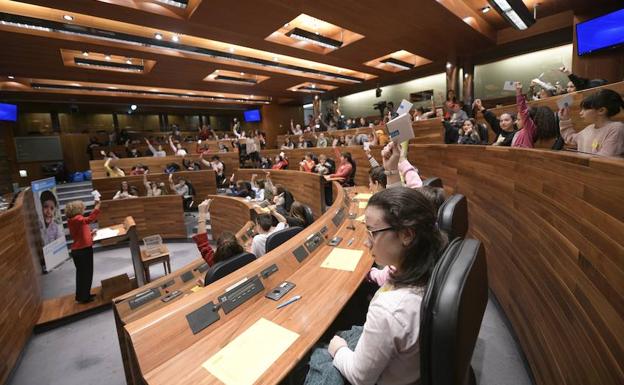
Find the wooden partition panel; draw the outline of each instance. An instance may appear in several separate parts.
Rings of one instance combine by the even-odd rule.
[[[151,173],[162,173],[168,163],[177,163],[182,169],[182,157],[170,156],[166,157],[150,157],[128,158],[122,158],[112,162],[113,164],[121,168],[129,175],[132,167],[139,163],[148,167]],[[228,153],[221,153],[217,154],[225,166],[225,172],[232,174],[239,168],[239,152],[230,152]],[[93,179],[102,178],[106,178],[106,171],[104,168],[104,160],[94,160],[89,162]],[[197,160],[199,155],[186,156],[189,159]],[[208,169],[207,167],[202,164],[202,169]],[[210,161],[210,157],[206,157],[206,160]]]
[[[214,241],[218,238],[224,230],[236,234],[249,220],[253,220],[256,216],[252,215],[253,208],[253,204],[245,199],[241,198],[225,196],[216,196],[207,197],[213,200],[210,207],[211,228]]]
[[[592,157],[580,154],[523,149],[477,146],[411,145],[408,158],[424,173],[441,177],[447,190],[467,195],[469,206],[470,236],[481,240],[485,246],[488,263],[489,283],[511,323],[526,355],[538,385],[564,384],[569,385],[602,384],[614,385],[624,383],[624,221],[624,161],[620,159]]]
[[[36,238],[40,238],[38,226],[31,220],[34,207],[32,194],[29,189],[19,195],[13,208],[0,213],[0,296],[2,303],[2,310],[0,314],[0,383],[5,383],[22,350],[27,342],[38,319],[41,308],[40,285],[40,266],[38,262],[38,254]]]
[[[324,212],[325,198],[324,180],[320,175],[306,172],[290,170],[270,170],[272,180],[275,185],[280,184],[286,186],[290,192],[294,195],[295,199],[309,206],[312,210],[315,218],[317,218]],[[268,170],[258,169],[239,169],[236,173],[236,180],[251,180],[252,174],[258,174],[257,179],[265,179],[265,174]]]
[[[98,223],[99,227],[105,227],[123,223],[126,216],[132,216],[136,223],[137,233],[140,239],[152,235],[160,234],[163,239],[183,238],[187,238],[187,234],[184,219],[182,197],[177,195],[168,195],[157,197],[142,197],[133,199],[115,200],[105,200],[101,202],[101,212],[98,219]]]
[[[195,200],[203,200],[207,195],[216,194],[216,177],[214,171],[210,170],[203,170],[201,171],[184,171],[175,173],[173,178],[175,183],[181,178],[186,179],[192,184],[196,191]],[[110,200],[120,188],[122,182],[127,181],[130,186],[136,187],[139,191],[139,196],[146,196],[146,189],[143,183],[143,176],[124,176],[126,177],[92,179],[92,184],[94,189],[99,191],[102,195],[102,200]],[[156,173],[154,174],[148,174],[148,180],[152,182],[164,182],[170,194],[175,194],[169,187],[168,174]]]

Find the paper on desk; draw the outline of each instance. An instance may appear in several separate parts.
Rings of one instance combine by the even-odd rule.
[[[405,113],[391,120],[386,124],[388,132],[390,139],[396,143],[401,143],[415,137],[412,127],[411,120],[409,114]]]
[[[400,115],[405,113],[409,113],[409,112],[413,106],[413,104],[408,101],[404,99],[403,99],[401,103],[398,108],[397,107],[396,113]]]
[[[202,288],[202,287],[195,285],[197,286],[192,287],[191,290],[193,292],[197,292],[201,290]]]
[[[358,207],[361,209],[365,209],[367,207],[368,203],[367,201],[365,202],[360,202],[358,203]]]
[[[365,223],[365,215],[362,215],[360,216],[355,219],[357,221],[361,221],[359,222]]]
[[[366,193],[359,193],[361,194],[357,194],[355,197],[356,200],[364,200],[368,201],[372,196],[374,194]]]
[[[321,267],[326,268],[342,270],[349,271],[354,271],[362,255],[363,251],[361,250],[355,250],[340,248],[334,248],[321,265]]]
[[[298,339],[298,334],[266,319],[261,318],[205,362],[202,366],[226,385],[251,385]]]
[[[97,230],[97,231],[93,239],[95,241],[116,236],[120,233],[118,229],[105,228]]]

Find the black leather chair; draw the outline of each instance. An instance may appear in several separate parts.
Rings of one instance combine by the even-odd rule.
[[[215,263],[206,273],[204,281],[206,286],[216,281],[241,268],[247,264],[256,260],[256,256],[253,254],[244,252],[227,260]]]
[[[486,263],[484,249],[478,240],[458,238],[452,241],[436,265],[421,304],[421,313],[419,343],[420,343],[421,385],[476,385],[476,379],[471,366],[471,360],[488,299],[488,287]]]
[[[304,205],[305,221],[305,225],[308,226],[314,222],[314,218],[313,213],[311,209],[308,205]]]
[[[294,226],[296,227],[291,227],[281,230],[274,232],[268,237],[266,241],[265,250],[267,253],[284,243],[288,240],[296,235],[304,229],[302,227]]]
[[[467,198],[461,194],[454,194],[444,201],[444,203],[439,207],[438,214],[438,224],[439,228],[447,233],[449,241],[457,238],[461,238],[465,237],[468,229],[468,211]]]
[[[437,177],[430,177],[432,178],[428,178],[423,181],[423,186],[427,186],[443,188],[443,184],[441,179]]]

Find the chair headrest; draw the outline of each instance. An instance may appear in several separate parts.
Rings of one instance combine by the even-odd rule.
[[[314,222],[314,218],[313,213],[311,209],[308,205],[304,205],[305,218],[306,226],[308,226]]]
[[[443,188],[443,183],[441,179],[437,177],[431,177],[426,179],[425,179],[422,184],[423,186],[427,186]]]
[[[218,280],[239,269],[247,264],[256,260],[255,255],[247,252],[243,252],[227,260],[219,262],[213,265],[207,272],[205,278],[205,286]]]
[[[284,243],[288,240],[296,235],[304,229],[301,227],[296,226],[290,227],[285,229],[274,232],[268,237],[266,241],[265,250],[267,253],[272,250]]]
[[[466,197],[460,194],[454,194],[445,201],[440,207],[438,211],[438,224],[439,228],[447,233],[450,240],[457,238],[461,238],[465,237],[468,229],[468,209]]]

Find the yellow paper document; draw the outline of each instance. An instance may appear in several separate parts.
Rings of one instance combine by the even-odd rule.
[[[263,318],[261,318],[250,327],[205,362],[202,366],[226,385],[251,385],[299,338],[298,334]]]
[[[367,201],[365,202],[359,202],[358,207],[361,209],[365,209],[367,207],[368,203]]]
[[[357,194],[355,197],[355,199],[360,200],[364,200],[368,201],[372,196],[372,194],[368,193],[360,193],[362,194]]]
[[[321,267],[348,271],[354,271],[363,253],[363,250],[355,250],[340,248],[334,248],[321,265]]]
[[[365,215],[362,215],[360,216],[355,219],[357,221],[361,221],[359,222],[365,223]]]
[[[202,287],[195,285],[197,286],[192,287],[191,290],[193,292],[197,292],[203,289],[202,288]]]

